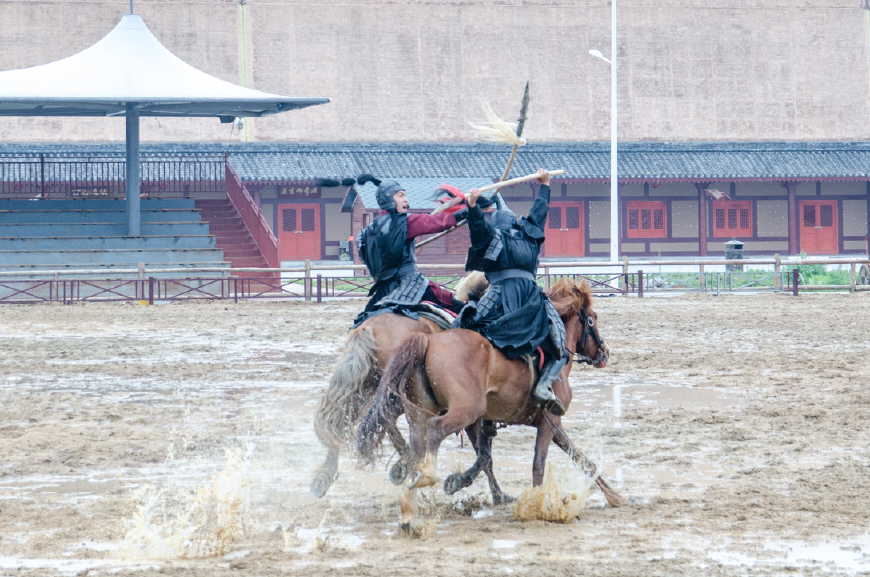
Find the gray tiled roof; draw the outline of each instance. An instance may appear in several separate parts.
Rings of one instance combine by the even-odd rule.
[[[476,178],[491,179],[500,176],[510,151],[506,145],[471,143],[275,143],[210,144],[182,143],[142,144],[143,155],[165,156],[199,154],[228,154],[233,165],[244,180],[262,182],[347,177],[369,172],[381,178],[432,178],[437,179]],[[620,179],[639,181],[679,179],[695,180],[870,179],[870,142],[768,142],[764,143],[678,142],[674,143],[621,143],[618,155]],[[604,141],[567,143],[532,143],[520,149],[512,174],[531,173],[541,166],[566,169],[564,178],[602,181],[609,179],[609,144]],[[29,144],[0,144],[0,156],[45,154],[62,156],[123,155],[123,144]]]
[[[436,178],[403,178],[397,181],[405,190],[411,209],[432,209],[435,205],[433,199],[433,194],[439,185],[446,183],[454,186],[465,192],[474,187],[480,187],[492,183],[492,179],[480,178],[452,178],[448,179]],[[365,208],[374,209],[378,208],[376,197],[376,185],[367,182],[364,186],[355,186]]]

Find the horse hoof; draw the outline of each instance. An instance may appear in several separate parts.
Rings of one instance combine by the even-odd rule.
[[[516,498],[506,494],[502,493],[500,494],[493,494],[493,505],[498,506],[509,504],[516,502]]]
[[[389,478],[392,483],[397,486],[402,484],[408,474],[407,462],[400,460],[390,468],[389,474]]]
[[[444,491],[447,495],[451,495],[455,493],[461,489],[467,486],[464,479],[460,473],[454,473],[447,477],[444,483]]]
[[[422,531],[416,527],[412,522],[399,523],[399,532],[403,535],[411,539],[416,539],[422,537]]]
[[[422,472],[418,470],[409,475],[405,481],[406,488],[411,489],[415,487],[422,477]]]
[[[313,478],[310,487],[311,492],[318,498],[322,498],[327,492],[337,477],[337,475],[330,475],[326,473],[320,473]]]

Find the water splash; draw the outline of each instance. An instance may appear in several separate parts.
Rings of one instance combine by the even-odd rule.
[[[143,486],[134,496],[138,511],[126,522],[129,528],[116,556],[122,559],[176,559],[209,557],[225,554],[233,540],[244,533],[249,499],[246,460],[242,449],[226,449],[226,464],[224,470],[212,478],[210,482],[194,492],[172,487],[159,489],[150,485]]]
[[[514,517],[519,520],[541,520],[562,523],[567,523],[580,516],[586,505],[594,480],[584,475],[580,475],[572,466],[554,465],[547,463],[543,484],[523,491],[518,498],[514,510]]]

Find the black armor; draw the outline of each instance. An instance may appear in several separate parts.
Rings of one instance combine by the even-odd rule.
[[[542,407],[556,414],[562,414],[564,409],[551,390],[551,384],[563,365],[563,352],[565,344],[565,329],[562,321],[549,299],[535,282],[540,247],[544,239],[543,228],[549,206],[549,186],[542,185],[528,217],[515,222],[508,230],[497,229],[486,222],[479,207],[470,208],[468,220],[472,242],[465,269],[484,271],[491,285],[478,304],[470,303],[463,309],[453,326],[477,331],[489,340],[509,358],[532,354],[540,346],[545,352],[546,362],[533,396]]]
[[[377,291],[378,285],[395,279],[403,268],[407,272],[416,271],[414,248],[414,239],[407,239],[408,223],[407,213],[390,212],[377,218],[368,226],[360,232],[357,238],[357,244],[360,257],[366,265],[375,282],[369,294],[371,296]]]

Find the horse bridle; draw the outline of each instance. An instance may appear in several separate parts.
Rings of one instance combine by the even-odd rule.
[[[582,354],[572,351],[566,346],[566,350],[574,356],[574,360],[592,365],[596,365],[607,359],[608,355],[604,341],[599,335],[595,321],[595,319],[588,315],[584,307],[581,308],[577,315],[583,328],[583,332],[580,342],[579,350],[585,350],[589,338],[591,337],[596,343],[598,347],[598,355],[594,359]]]

